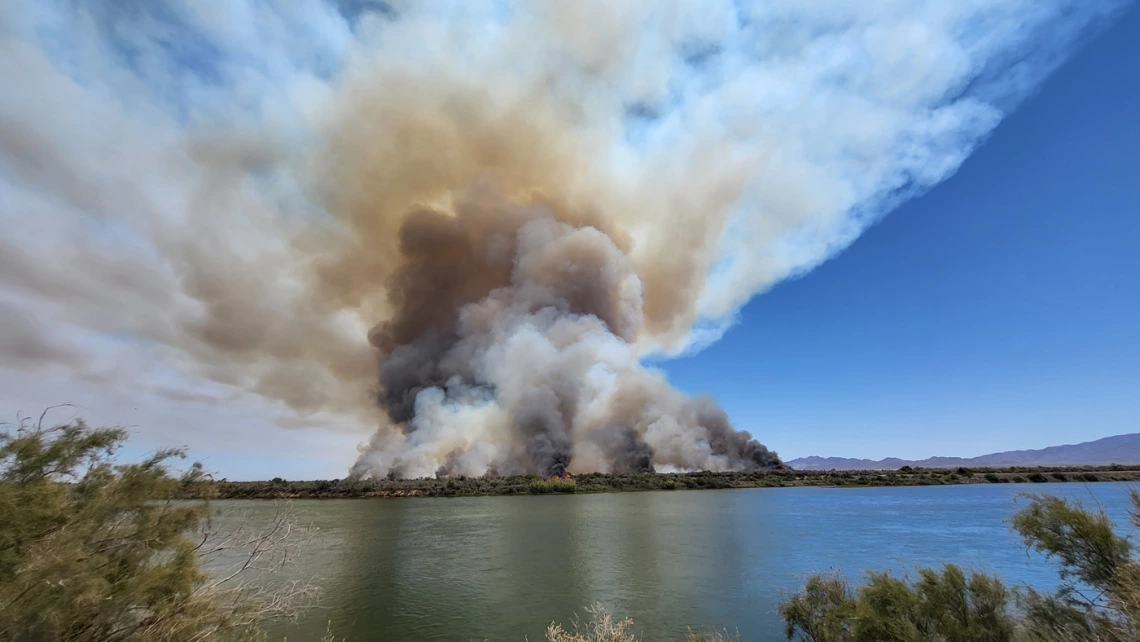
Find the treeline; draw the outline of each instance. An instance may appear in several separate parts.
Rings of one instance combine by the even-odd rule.
[[[546,479],[535,476],[429,478],[396,480],[382,479],[356,479],[293,481],[281,479],[239,482],[221,480],[214,487],[217,497],[228,499],[293,499],[381,497],[437,497],[574,493],[813,486],[831,487],[918,486],[951,484],[1140,481],[1140,467],[1115,465],[1095,467],[1034,467],[933,469],[907,468],[895,471],[810,471],[782,470],[751,472],[714,472],[623,474],[588,473],[561,479]]]

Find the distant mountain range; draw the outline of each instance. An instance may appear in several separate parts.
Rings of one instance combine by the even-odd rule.
[[[949,457],[933,457],[921,460],[907,460],[896,458],[888,458],[880,460],[812,456],[784,462],[795,470],[893,470],[904,466],[934,468],[1031,466],[1136,464],[1140,464],[1140,432],[1104,438],[1072,445],[1064,445],[1035,450],[1023,450],[994,453],[971,458]]]

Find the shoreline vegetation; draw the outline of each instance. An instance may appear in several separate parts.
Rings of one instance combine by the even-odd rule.
[[[790,469],[752,472],[641,473],[621,474],[586,473],[564,478],[545,478],[534,476],[429,478],[411,479],[358,479],[291,481],[278,478],[270,481],[217,481],[212,488],[213,497],[219,499],[317,499],[395,497],[456,497],[652,491],[749,488],[921,486],[963,484],[1073,482],[1140,482],[1140,465],[1111,465],[1107,466],[1073,466],[939,469],[908,468],[886,471],[798,471]],[[185,498],[196,498],[190,490]]]

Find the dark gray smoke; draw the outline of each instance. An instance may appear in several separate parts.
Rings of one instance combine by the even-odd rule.
[[[734,431],[722,410],[709,398],[690,398],[667,385],[660,373],[641,366],[634,343],[644,326],[642,283],[627,253],[601,228],[536,199],[521,205],[505,198],[490,183],[480,183],[456,201],[453,214],[422,207],[408,212],[398,229],[398,263],[384,284],[390,316],[369,335],[380,356],[378,400],[394,430],[381,430],[362,454],[353,474],[398,476],[532,473],[547,476],[573,471],[650,472],[659,469],[753,470],[780,466],[779,458],[744,432]]]

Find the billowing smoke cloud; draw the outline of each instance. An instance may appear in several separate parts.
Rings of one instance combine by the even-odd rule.
[[[528,77],[473,83],[458,77],[442,79],[437,88],[420,88],[421,76],[384,61],[370,62],[346,83],[344,98],[330,114],[319,164],[324,167],[321,184],[332,189],[326,206],[342,232],[324,243],[315,290],[345,306],[383,294],[373,305],[384,318],[368,337],[379,354],[379,400],[387,418],[354,467],[354,473],[402,475],[516,473],[560,474],[566,470],[751,469],[779,465],[777,457],[745,433],[737,433],[711,399],[689,399],[639,362],[648,348],[679,341],[695,318],[700,285],[712,259],[714,240],[747,175],[726,151],[723,164],[694,167],[681,183],[615,186],[603,136],[594,134],[569,95],[536,98],[543,83]],[[688,241],[660,232],[661,224],[671,224]]]
[[[287,6],[249,2],[28,2],[0,6],[0,225],[0,375],[26,382],[38,376],[88,394],[132,385],[143,404],[195,404],[268,419],[280,426],[374,430],[352,470],[362,475],[584,470],[743,469],[775,465],[776,456],[733,427],[713,401],[674,391],[643,359],[695,350],[718,338],[750,297],[829,258],[891,207],[948,177],[1001,119],[1074,49],[1126,5],[1122,0],[841,3],[765,2],[297,2]]]
[[[777,457],[746,434],[734,431],[723,412],[710,399],[692,399],[668,386],[661,375],[642,367],[634,344],[645,325],[642,282],[630,257],[602,230],[539,201],[518,205],[504,198],[493,185],[479,184],[459,196],[452,213],[419,208],[404,216],[398,234],[401,262],[385,283],[393,315],[374,330],[370,339],[380,352],[380,400],[392,425],[401,428],[404,437],[380,431],[353,470],[358,474],[381,472],[397,475],[512,473],[563,474],[567,469],[644,472],[663,466],[676,469],[754,469],[779,465]]]

